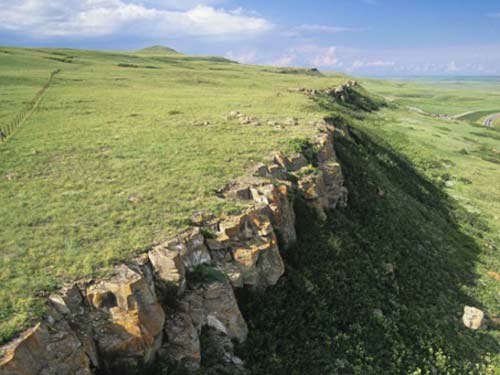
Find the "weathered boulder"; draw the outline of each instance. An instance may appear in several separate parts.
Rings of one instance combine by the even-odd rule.
[[[202,295],[203,299],[203,318],[204,324],[223,333],[232,339],[236,339],[240,342],[244,342],[248,333],[247,325],[240,311],[231,285],[227,282],[213,282],[204,285],[201,289],[195,292]]]
[[[289,157],[289,170],[292,171],[297,171],[304,167],[308,165],[308,163],[304,156],[301,154],[296,154]]]
[[[77,284],[64,286],[57,294],[53,294],[49,296],[49,300],[54,310],[61,314],[64,319],[70,323],[71,327],[83,345],[83,349],[86,354],[95,368],[99,368],[100,365],[96,343],[93,338],[93,325],[88,313],[89,309],[84,299],[81,289]]]
[[[197,370],[200,366],[201,362],[201,352],[199,334],[193,323],[191,316],[189,314],[181,312],[176,312],[169,316],[166,321],[165,328],[165,335],[166,341],[160,353],[165,356],[171,361],[191,371]]]
[[[462,319],[465,326],[466,327],[473,330],[477,330],[481,328],[485,328],[487,324],[486,319],[485,313],[479,309],[474,307],[466,306],[464,308],[464,313]]]
[[[88,315],[92,324],[92,328],[104,368],[116,368],[134,366],[150,362],[154,357],[162,342],[162,333],[165,317],[164,311],[153,294],[147,281],[144,276],[125,265],[117,266],[110,278],[94,282],[86,287],[85,295],[90,308]]]
[[[167,316],[165,331],[166,341],[161,351],[172,361],[190,370],[194,370],[200,367],[201,355],[200,336],[203,328],[208,327],[218,332],[223,336],[243,342],[246,338],[248,331],[246,323],[241,314],[232,288],[228,281],[222,281],[204,282],[195,289],[186,291],[185,295],[180,299],[176,310]]]
[[[245,180],[232,182],[218,192],[225,198],[254,201],[257,205],[257,210],[268,216],[274,229],[279,236],[284,248],[288,248],[296,241],[295,220],[295,213],[293,207],[293,202],[289,192],[292,190],[292,183],[284,180],[280,181],[279,184],[272,184],[269,180],[255,179],[247,179]],[[223,229],[215,234],[214,238],[210,238],[206,240],[208,246],[214,256],[213,250],[220,249],[228,249],[231,237],[237,236],[235,220],[240,220],[236,217],[230,217],[223,221],[218,225],[225,230],[229,227],[233,227],[232,231],[227,232]],[[305,159],[298,156],[289,159],[278,153],[274,155],[275,165],[281,164],[284,171],[288,168],[291,170],[305,164]]]
[[[191,269],[199,265],[211,262],[210,254],[205,245],[204,237],[199,227],[190,227],[189,229],[172,239],[166,242],[163,246],[168,249],[179,252],[183,264],[186,269]]]
[[[58,317],[54,311],[49,317],[50,322],[43,322],[38,324],[7,345],[1,348],[0,375],[57,375],[64,374],[87,375],[92,374],[90,361],[85,352],[82,344],[76,335],[66,322]]]
[[[162,298],[162,300],[167,299],[172,295],[181,294],[184,292],[186,283],[185,278],[185,271],[184,264],[181,257],[180,251],[167,248],[166,246],[160,245],[148,252],[148,256],[152,265],[158,291]]]
[[[266,213],[267,211],[273,227],[278,235],[285,249],[290,247],[296,242],[297,238],[295,227],[295,222],[296,218],[292,199],[290,196],[290,186],[285,183],[283,183],[277,186],[270,184],[264,185],[260,187],[259,192],[265,198],[268,205],[265,210]]]
[[[264,287],[274,285],[284,273],[284,265],[279,251],[276,237],[273,228],[269,219],[265,214],[256,209],[253,209],[242,215],[236,216],[220,223],[221,230],[229,237],[230,247],[235,264],[239,267],[242,279],[244,284],[253,286]]]
[[[304,195],[305,199],[309,201],[311,206],[315,207],[320,218],[326,219],[326,211],[346,204],[347,198],[347,191],[344,185],[343,175],[333,147],[333,138],[334,130],[331,126],[327,126],[324,133],[319,134],[316,138],[315,143],[318,150],[316,157],[318,167],[316,173],[309,173],[303,168],[304,172],[298,182],[298,188]]]

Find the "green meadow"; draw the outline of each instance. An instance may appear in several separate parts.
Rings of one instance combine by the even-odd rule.
[[[76,50],[0,48],[0,127],[8,123],[38,91],[55,69],[61,69],[33,114],[0,147],[0,341],[5,341],[40,317],[44,311],[44,295],[69,280],[105,274],[111,266],[138,253],[188,225],[192,212],[209,209],[217,213],[234,212],[240,208],[216,197],[214,191],[233,178],[241,176],[256,162],[264,161],[272,150],[292,151],[295,140],[311,137],[316,130],[309,123],[329,116],[351,128],[351,137],[337,137],[336,146],[350,194],[348,208],[335,210],[323,224],[297,199],[299,244],[284,254],[287,272],[282,282],[264,293],[245,291],[238,297],[251,333],[239,353],[254,375],[320,373],[343,374],[497,374],[500,363],[500,332],[497,326],[475,332],[464,329],[460,319],[465,303],[483,309],[491,318],[500,317],[500,131],[497,124],[489,129],[480,124],[488,114],[500,112],[500,87],[498,79],[441,79],[389,80],[361,79],[360,103],[342,104],[320,96],[316,101],[290,88],[328,88],[344,82],[347,76],[304,70],[241,65],[222,58],[186,56],[167,49],[155,48],[137,52],[103,52]],[[240,111],[259,120],[259,124],[244,124],[224,118],[230,111]],[[385,103],[371,113],[362,103]],[[286,125],[289,117],[297,118],[300,125]]]
[[[288,151],[290,139],[307,137],[315,131],[307,124],[324,116],[303,94],[287,91],[295,86],[330,87],[345,81],[342,76],[314,76],[305,71],[281,71],[276,69],[241,65],[217,57],[189,57],[159,48],[136,53],[98,52],[78,50],[0,48],[0,125],[6,125],[37,92],[55,68],[61,70],[44,96],[34,114],[0,147],[0,245],[2,251],[0,281],[0,339],[5,340],[14,332],[26,327],[43,313],[43,298],[38,297],[67,280],[101,274],[114,264],[136,254],[188,225],[189,218],[196,211],[208,209],[221,213],[237,209],[215,196],[214,191],[233,178],[243,175],[250,166],[267,158],[272,150]],[[242,125],[236,120],[225,120],[225,116],[234,109],[259,119],[260,125]],[[299,126],[289,126],[284,123],[289,116],[299,119]],[[283,122],[282,128],[276,129],[269,121]]]
[[[402,105],[417,108],[430,113],[454,116],[466,115],[464,119],[476,121],[488,114],[500,112],[500,77],[495,77],[454,77],[449,78],[418,78],[407,80],[363,80],[367,88],[384,96],[389,100]]]

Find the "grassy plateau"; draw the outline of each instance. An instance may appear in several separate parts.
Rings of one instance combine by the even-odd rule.
[[[325,87],[334,86],[344,81],[340,76],[316,77],[302,70],[289,75],[271,68],[244,66],[219,58],[186,56],[158,48],[137,53],[101,52],[74,50],[0,48],[0,120],[3,126],[33,97],[55,69],[61,70],[46,93],[34,114],[0,148],[0,287],[0,342],[43,314],[43,294],[67,280],[101,274],[113,264],[142,251],[147,247],[186,226],[192,213],[206,209],[222,212],[235,209],[216,197],[214,192],[232,178],[242,175],[249,166],[266,158],[272,150],[287,150],[287,140],[311,135],[314,129],[306,124],[327,114],[319,111],[302,94],[288,92],[289,88],[300,86]],[[233,109],[257,117],[262,125],[242,125],[237,121],[223,119]],[[270,120],[284,123],[289,116],[299,118],[299,126],[284,126],[280,129],[266,123]]]
[[[500,374],[500,331],[497,324],[474,332],[465,328],[460,320],[465,304],[483,309],[490,318],[500,318],[500,131],[498,125],[486,129],[480,122],[490,114],[500,112],[500,81],[496,78],[385,80],[363,79],[358,102],[342,104],[320,94],[315,101],[289,88],[302,87],[321,89],[343,83],[348,77],[305,70],[242,65],[217,57],[194,57],[159,48],[136,52],[101,52],[77,50],[0,48],[0,127],[10,121],[48,79],[52,70],[61,69],[33,114],[0,148],[0,341],[6,340],[44,314],[44,294],[71,279],[104,274],[114,264],[143,251],[151,244],[185,227],[192,213],[206,208],[222,214],[239,208],[215,197],[214,191],[230,179],[243,175],[253,163],[264,160],[272,149],[290,152],[295,140],[309,137],[316,131],[308,123],[328,116],[350,128],[350,137],[337,136],[336,147],[349,191],[349,207],[333,211],[326,222],[320,222],[298,197],[298,245],[284,253],[287,272],[278,285],[264,292],[239,290],[239,300],[250,329],[248,342],[237,348],[251,374]],[[234,109],[259,119],[260,125],[242,124],[224,117]],[[203,354],[204,374],[222,374],[211,366],[209,353]],[[289,116],[299,118],[298,126],[285,125]],[[378,103],[380,108],[372,111],[362,103]],[[277,128],[270,120],[284,124]]]

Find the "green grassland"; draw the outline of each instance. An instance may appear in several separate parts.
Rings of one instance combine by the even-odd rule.
[[[476,120],[491,113],[500,112],[500,79],[495,77],[481,79],[472,77],[473,78],[456,78],[438,79],[426,78],[411,80],[362,80],[366,87],[394,102],[406,106],[415,107],[430,113],[454,116],[472,112],[479,112],[479,117],[472,116]]]
[[[249,341],[238,349],[253,374],[500,374],[500,331],[497,325],[477,332],[464,329],[460,319],[465,303],[483,309],[491,318],[500,317],[500,157],[500,130],[496,125],[490,130],[478,124],[488,113],[500,112],[500,87],[497,80],[384,81],[364,79],[362,94],[354,105],[339,104],[324,96],[314,101],[300,93],[287,91],[292,87],[325,88],[344,82],[345,76],[302,70],[240,65],[222,58],[186,56],[157,47],[136,53],[0,48],[0,122],[8,121],[41,87],[54,69],[61,69],[32,117],[0,147],[0,270],[0,341],[43,314],[43,292],[57,287],[64,280],[103,273],[113,264],[141,251],[152,243],[185,226],[192,212],[204,209],[225,212],[239,209],[215,197],[212,192],[276,149],[290,152],[292,140],[314,134],[307,122],[330,116],[350,127],[351,137],[337,136],[336,146],[350,194],[348,207],[331,213],[323,224],[298,200],[298,246],[284,253],[287,273],[277,286],[265,291],[240,291],[239,300],[250,329]],[[243,125],[223,117],[235,109],[262,120],[260,126]],[[276,129],[266,121],[281,121],[289,117],[300,118],[300,125]],[[382,96],[389,103],[370,113],[359,104],[380,103]],[[430,114],[420,113],[405,107],[418,108]],[[450,117],[470,112],[457,120]],[[449,115],[449,120],[431,114]],[[216,374],[212,368],[201,373]]]
[[[249,166],[266,158],[270,151],[280,149],[287,151],[289,139],[309,136],[315,130],[306,124],[325,115],[302,94],[288,92],[289,88],[298,86],[329,87],[344,81],[342,76],[317,77],[297,72],[293,74],[281,74],[265,68],[240,65],[221,58],[184,56],[168,50],[156,49],[135,53],[101,52],[59,49],[32,49],[0,48],[0,109],[2,125],[6,124],[40,88],[54,69],[61,69],[32,117],[19,128],[0,148],[0,248],[2,252],[0,280],[0,342],[43,313],[43,298],[36,298],[66,280],[103,273],[113,264],[141,251],[151,244],[186,226],[189,218],[195,211],[209,209],[220,212],[236,209],[214,196],[214,192],[230,179],[242,175]],[[223,118],[234,109],[259,118],[262,126],[244,125]],[[284,122],[287,117],[298,117],[300,126],[285,126],[280,131],[267,124],[268,120]]]

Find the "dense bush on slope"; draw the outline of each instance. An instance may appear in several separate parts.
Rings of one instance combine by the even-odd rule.
[[[486,224],[463,209],[436,184],[419,173],[409,160],[396,151],[383,139],[385,133],[369,126],[373,119],[365,113],[378,108],[383,102],[357,89],[355,100],[348,103],[336,103],[325,97],[318,97],[319,106],[335,110],[334,123],[357,124],[350,128],[350,136],[338,136],[335,144],[350,194],[348,208],[332,211],[326,223],[322,223],[298,200],[300,213],[297,217],[298,245],[286,254],[287,275],[279,286],[263,294],[249,293],[242,297],[245,318],[249,321],[250,335],[247,344],[242,350],[252,374],[467,374],[493,373],[500,347],[494,333],[467,331],[460,322],[464,305],[482,305],[463,291],[474,288],[477,278],[475,267],[482,251],[478,241],[489,228]]]
[[[350,193],[349,208],[332,212],[326,224],[319,223],[305,207],[298,217],[299,242],[294,250],[286,254],[288,274],[281,285],[265,293],[246,296],[245,315],[249,322],[250,336],[247,345],[242,351],[253,374],[355,374],[444,373],[449,374],[486,373],[477,363],[483,363],[486,353],[499,351],[498,343],[485,333],[465,331],[460,322],[463,305],[476,303],[460,291],[459,285],[474,283],[471,267],[479,251],[473,239],[462,232],[456,218],[456,208],[443,192],[421,176],[403,159],[358,131],[352,131],[353,139],[337,138],[337,149]]]

